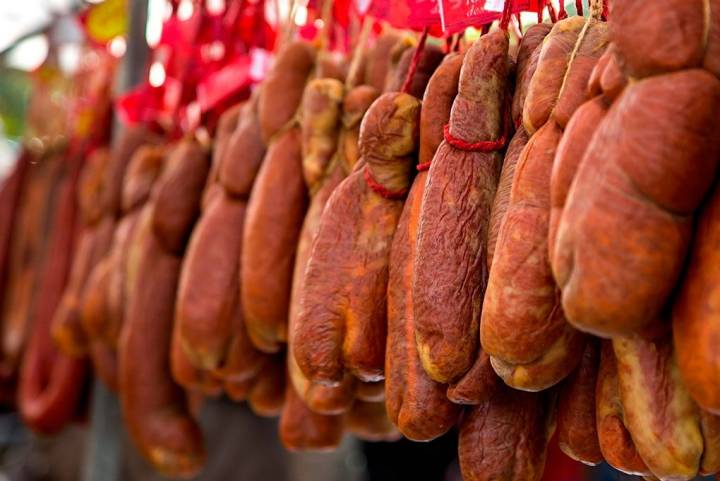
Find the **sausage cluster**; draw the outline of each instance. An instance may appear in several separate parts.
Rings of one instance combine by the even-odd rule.
[[[207,457],[196,415],[198,400],[224,395],[263,416],[279,416],[279,438],[289,450],[328,450],[337,447],[346,432],[368,441],[407,439],[428,442],[457,427],[459,464],[464,481],[538,481],[543,475],[548,444],[554,436],[565,455],[588,465],[606,462],[621,472],[663,480],[686,480],[720,471],[720,181],[720,1],[661,0],[647,17],[646,1],[613,1],[608,22],[601,19],[602,2],[593,1],[590,13],[530,27],[516,46],[504,29],[491,30],[453,53],[391,30],[341,60],[302,40],[288,41],[278,52],[270,73],[249,98],[222,114],[210,145],[193,137],[170,141],[143,127],[133,127],[86,159],[60,162],[52,154],[35,166],[26,151],[0,192],[0,284],[3,288],[0,400],[13,397],[15,372],[19,372],[18,405],[24,421],[37,432],[57,432],[77,412],[88,362],[97,376],[118,393],[131,440],[157,470],[171,477],[194,476]]]

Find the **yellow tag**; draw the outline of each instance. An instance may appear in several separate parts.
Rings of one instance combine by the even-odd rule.
[[[128,25],[127,6],[127,0],[105,0],[104,2],[91,7],[87,14],[86,25],[86,30],[89,37],[94,41],[98,43],[106,43],[118,36],[126,33]]]

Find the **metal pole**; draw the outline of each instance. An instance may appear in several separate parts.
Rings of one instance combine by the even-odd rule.
[[[148,0],[128,0],[129,16],[129,21],[127,37],[127,50],[123,60],[123,64],[119,74],[119,81],[117,87],[120,92],[126,91],[139,83],[142,79],[145,72],[145,66],[149,51],[145,36],[147,18],[148,4]]]
[[[90,416],[90,430],[85,451],[85,460],[83,474],[83,481],[121,481],[124,438],[122,418],[118,398],[100,380],[95,380],[92,392],[92,402]],[[147,0],[128,0],[128,18],[127,49],[118,73],[118,77],[115,88],[116,93],[122,93],[132,88],[141,81],[145,72],[145,66],[148,53],[148,47],[145,37],[148,5]],[[118,137],[122,127],[116,118],[114,122],[114,138]]]
[[[85,463],[82,475],[84,481],[120,481],[120,473],[121,447],[120,439],[122,426],[119,404],[117,397],[104,386],[100,381],[96,379],[92,391],[92,400],[90,418],[90,428],[85,451]]]

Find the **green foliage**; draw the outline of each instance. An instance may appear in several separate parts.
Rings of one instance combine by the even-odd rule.
[[[6,137],[15,140],[19,139],[23,134],[25,127],[25,112],[29,96],[31,84],[28,73],[15,70],[0,66],[0,121],[4,132],[0,132]]]

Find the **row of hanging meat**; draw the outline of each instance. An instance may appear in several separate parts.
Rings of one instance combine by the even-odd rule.
[[[95,374],[119,393],[125,423],[139,451],[160,471],[174,477],[199,471],[206,456],[196,415],[203,398],[225,395],[264,416],[280,416],[280,439],[291,450],[324,450],[336,447],[346,431],[366,440],[432,440],[458,425],[460,466],[465,480],[539,480],[548,443],[554,434],[566,455],[590,465],[606,461],[621,471],[669,481],[720,471],[720,364],[718,360],[720,192],[716,178],[720,144],[720,5],[716,2],[665,0],[655,7],[635,0],[616,1],[607,22],[601,21],[601,2],[594,2],[588,18],[573,17],[530,27],[516,46],[502,28],[450,49],[391,30],[344,58],[300,40],[284,44],[269,75],[250,98],[223,114],[212,143],[192,136],[173,142],[140,125],[127,130],[107,148],[75,163],[47,156],[34,164],[22,160],[3,189],[4,252],[3,355],[20,367],[19,409],[28,425],[41,432],[54,432],[73,416],[82,388],[83,358],[91,359]],[[30,326],[16,320],[32,311]],[[24,344],[23,328],[34,334]]]

